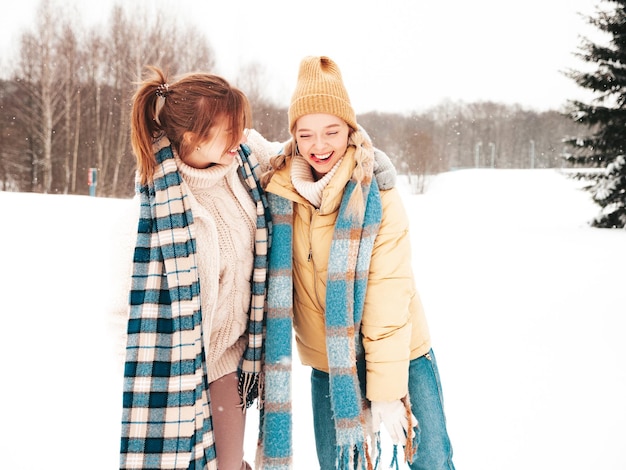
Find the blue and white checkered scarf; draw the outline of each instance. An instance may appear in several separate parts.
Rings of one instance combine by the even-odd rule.
[[[203,338],[200,293],[201,286],[197,269],[195,227],[189,199],[177,168],[172,150],[167,139],[162,138],[155,156],[157,164],[152,182],[138,188],[141,204],[138,232],[134,256],[124,382],[120,469],[217,469]],[[257,205],[257,228],[248,345],[240,369],[240,391],[244,404],[249,405],[258,393],[263,333],[262,329],[268,242],[271,226],[266,200],[255,175],[257,164],[243,144],[239,152],[243,162],[240,173]]]

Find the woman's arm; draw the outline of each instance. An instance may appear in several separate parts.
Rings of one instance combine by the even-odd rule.
[[[410,305],[416,294],[411,262],[409,223],[402,201],[397,189],[381,192],[381,198],[383,205],[383,217],[372,254],[361,329],[367,368],[367,398],[373,401],[389,401],[402,398],[407,394],[408,374],[408,364],[410,359],[412,326]]]
[[[265,139],[259,132],[254,129],[249,129],[247,132],[247,139],[246,143],[257,160],[261,168],[261,172],[264,173],[270,169],[270,158],[282,152],[283,147],[283,143],[279,142],[271,142]]]

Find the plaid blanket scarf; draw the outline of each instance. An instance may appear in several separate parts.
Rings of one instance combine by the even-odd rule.
[[[369,406],[359,382],[356,363],[364,364],[363,348],[359,334],[372,251],[382,215],[382,207],[377,183],[373,181],[370,185],[362,185],[367,208],[361,221],[346,215],[346,206],[355,184],[349,181],[343,196],[334,232],[329,259],[326,300],[326,334],[330,381],[330,391],[337,435],[337,456],[336,469],[371,469],[366,447],[364,406]],[[257,455],[257,468],[267,470],[284,470],[292,467],[291,367],[292,353],[292,264],[293,202],[276,195],[267,194],[273,219],[273,248],[270,257],[264,370],[265,374],[263,408],[261,412],[259,447]]]
[[[172,150],[166,138],[162,138],[156,153],[157,166],[152,183],[138,187],[141,204],[138,232],[134,255],[124,381],[120,469],[217,469],[203,338],[199,279],[196,258],[195,228],[188,195],[177,168]],[[257,206],[257,226],[250,319],[248,327],[249,342],[240,367],[240,392],[247,407],[257,395],[262,352],[265,281],[267,250],[271,227],[266,200],[255,174],[258,165],[246,146],[242,145],[239,152],[243,163],[240,174]]]

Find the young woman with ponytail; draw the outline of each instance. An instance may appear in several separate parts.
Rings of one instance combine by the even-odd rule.
[[[305,57],[301,63],[296,87],[289,109],[290,140],[281,154],[272,159],[272,169],[262,177],[273,219],[273,237],[270,261],[263,403],[257,469],[289,469],[292,464],[291,430],[292,426],[290,377],[292,328],[301,363],[312,368],[311,391],[317,454],[321,470],[377,468],[380,454],[380,424],[384,425],[394,445],[393,458],[398,466],[397,445],[402,445],[411,470],[453,470],[451,443],[447,434],[439,377],[425,315],[414,283],[411,261],[409,222],[398,190],[386,181],[370,139],[358,124],[338,67],[329,57]]]
[[[130,293],[125,311],[128,318],[124,382],[120,469],[196,469],[243,470],[252,468],[244,459],[244,430],[246,409],[258,395],[261,369],[268,240],[271,223],[266,200],[255,172],[268,168],[269,158],[279,152],[281,144],[271,144],[249,128],[250,108],[246,96],[221,77],[206,73],[187,74],[171,82],[159,68],[150,67],[148,77],[139,84],[132,102],[131,139],[137,162],[137,209],[140,218],[132,223],[135,230]]]

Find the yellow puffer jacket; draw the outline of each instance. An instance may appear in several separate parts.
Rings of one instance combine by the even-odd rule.
[[[374,245],[362,320],[361,332],[364,346],[367,369],[366,384],[367,398],[372,401],[390,401],[404,397],[407,393],[409,360],[425,355],[430,348],[430,337],[422,305],[415,287],[411,264],[410,240],[408,219],[397,188],[381,192],[383,211],[381,226]],[[297,193],[291,182],[291,158],[287,159],[286,167],[276,172],[267,187],[267,191],[294,201],[293,245],[294,327],[298,352],[303,364],[328,372],[328,363],[326,350],[324,317],[328,260],[334,227],[343,192],[355,166],[353,152],[348,152],[323,193],[321,206],[319,210]],[[277,245],[271,249],[281,249]]]

